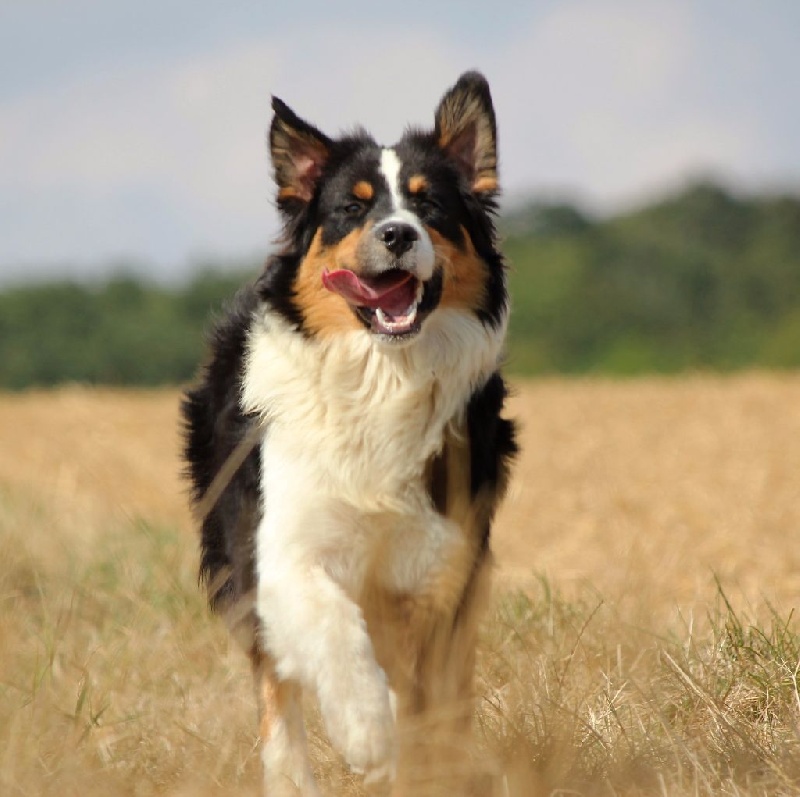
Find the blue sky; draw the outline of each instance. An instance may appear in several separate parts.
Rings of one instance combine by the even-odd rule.
[[[162,279],[179,279],[201,257],[263,257],[277,232],[264,134],[269,121],[269,96],[275,93],[329,134],[362,123],[385,143],[393,143],[407,123],[429,124],[438,98],[464,69],[479,67],[490,79],[498,114],[502,180],[509,200],[531,193],[575,198],[602,212],[626,207],[699,174],[715,174],[746,190],[774,186],[800,191],[800,4],[790,0],[598,0],[365,3],[301,3],[122,0],[8,0],[0,4],[0,280],[59,275],[98,276],[114,263],[129,262]]]

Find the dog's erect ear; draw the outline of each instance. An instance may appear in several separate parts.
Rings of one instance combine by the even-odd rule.
[[[316,185],[329,154],[331,141],[317,129],[300,118],[280,99],[272,97],[272,107],[274,114],[269,133],[269,142],[275,178],[278,188],[278,205],[283,209],[289,209],[296,203],[309,203],[314,193]]]
[[[467,180],[473,192],[477,194],[494,194],[498,189],[496,137],[496,121],[488,83],[481,73],[471,71],[463,74],[458,81],[443,97],[436,112],[435,134],[439,146],[455,163]]]

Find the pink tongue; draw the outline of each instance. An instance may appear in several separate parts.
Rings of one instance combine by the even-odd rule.
[[[322,281],[325,288],[342,296],[352,305],[380,309],[392,316],[403,314],[414,301],[416,290],[415,281],[410,273],[402,271],[390,271],[378,277],[361,280],[353,271],[341,269],[331,272],[325,270],[322,275]]]

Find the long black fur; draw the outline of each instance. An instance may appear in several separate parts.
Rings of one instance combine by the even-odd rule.
[[[246,337],[258,299],[255,289],[249,286],[239,292],[210,336],[211,357],[197,385],[185,393],[181,408],[185,432],[184,453],[196,505],[202,500],[220,469],[250,431],[256,419],[244,414],[240,408],[239,397],[244,364]],[[249,453],[202,520],[200,578],[210,587],[209,598],[213,608],[224,608],[253,588],[255,582],[254,565],[254,531],[260,518],[259,493],[260,453],[256,445]]]

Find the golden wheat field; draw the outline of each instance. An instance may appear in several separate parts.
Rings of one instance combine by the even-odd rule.
[[[495,530],[496,592],[480,639],[475,765],[486,797],[537,797],[541,795],[775,795],[800,793],[800,629],[791,614],[800,597],[800,375],[751,375],[623,381],[547,380],[516,384],[510,412],[520,419],[522,454]],[[196,543],[178,469],[177,391],[131,392],[71,387],[0,397],[0,795],[257,795],[259,778],[254,701],[247,664],[218,620],[209,617],[196,583]],[[311,707],[311,751],[326,795],[363,794],[326,742]],[[415,795],[435,794],[435,784],[421,781]]]

